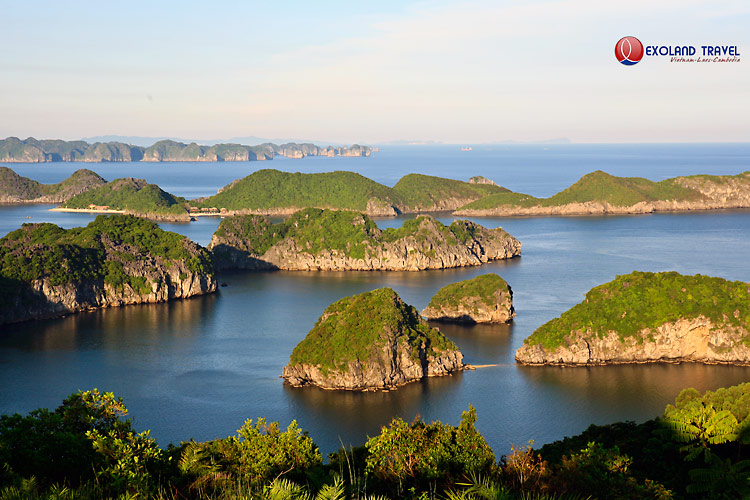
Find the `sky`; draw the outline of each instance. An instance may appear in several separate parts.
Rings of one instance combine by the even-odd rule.
[[[240,136],[279,137],[322,141],[372,143],[405,140],[471,144],[502,141],[532,141],[566,137],[574,142],[745,142],[750,140],[750,2],[743,1],[637,0],[610,2],[582,0],[556,1],[441,1],[315,2],[185,1],[109,2],[2,0],[0,43],[0,136],[74,139],[108,135],[226,139]],[[629,34],[649,45],[733,45],[739,49],[739,63],[671,63],[668,57],[646,57],[634,66],[623,66],[614,57],[615,42]]]

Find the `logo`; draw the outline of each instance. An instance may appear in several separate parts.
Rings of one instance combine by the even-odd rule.
[[[622,38],[616,43],[615,50],[615,56],[619,62],[625,65],[634,65],[640,61],[644,54],[644,48],[640,40],[632,36],[627,36]]]

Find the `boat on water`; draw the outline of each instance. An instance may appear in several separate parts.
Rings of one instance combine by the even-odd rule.
[[[461,151],[472,151],[472,148],[470,147],[463,147],[462,146]]]

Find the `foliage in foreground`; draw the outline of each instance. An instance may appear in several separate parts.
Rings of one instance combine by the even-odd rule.
[[[107,498],[316,500],[417,499],[473,500],[498,499],[573,499],[596,498],[636,499],[707,498],[714,499],[747,498],[750,493],[750,464],[745,447],[750,419],[750,383],[702,394],[686,388],[660,418],[642,424],[626,423],[590,427],[584,433],[534,449],[530,445],[515,447],[498,461],[475,426],[477,413],[471,406],[457,426],[417,419],[410,424],[396,418],[362,447],[339,450],[325,464],[312,439],[293,422],[286,430],[263,419],[246,421],[236,435],[203,443],[191,441],[162,450],[146,432],[134,431],[121,398],[95,390],[71,394],[56,410],[38,409],[26,415],[0,416],[0,500],[23,499],[103,499]]]

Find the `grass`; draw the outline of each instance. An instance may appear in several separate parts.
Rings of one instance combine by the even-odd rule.
[[[419,315],[415,308],[404,303],[391,288],[382,288],[361,294],[344,298],[330,305],[305,338],[293,350],[289,364],[311,364],[325,369],[346,370],[350,362],[355,361],[363,363],[379,356],[384,346],[389,345],[397,338],[399,344],[408,344],[413,359],[419,359],[419,350],[423,343],[429,355],[435,355],[458,347],[436,329],[430,327]]]
[[[531,345],[541,345],[546,349],[552,349],[565,344],[565,337],[572,334],[589,338],[596,336],[600,338],[611,332],[616,332],[622,341],[630,337],[635,337],[643,330],[653,330],[666,323],[703,316],[711,320],[715,327],[726,325],[748,329],[750,325],[750,291],[747,283],[700,275],[688,276],[672,272],[653,273],[643,272],[634,272],[627,275],[619,276],[613,281],[594,288],[587,293],[584,301],[538,328],[524,343]],[[745,343],[750,343],[750,338],[746,338]]]
[[[446,306],[456,306],[461,302],[468,298],[477,298],[487,305],[491,306],[497,303],[497,293],[508,293],[508,285],[506,281],[496,274],[491,273],[478,276],[472,279],[462,281],[448,285],[440,289],[432,298],[428,306],[438,310]]]
[[[62,206],[68,208],[87,209],[91,204],[99,206],[107,206],[111,209],[127,210],[139,213],[155,213],[182,214],[187,213],[184,198],[174,196],[162,190],[156,184],[148,184],[142,179],[124,178],[115,180],[107,184],[80,194],[65,202]]]
[[[585,175],[573,185],[549,198],[536,198],[527,194],[507,192],[491,195],[463,206],[460,210],[467,209],[481,210],[497,208],[505,206],[526,208],[535,206],[548,207],[562,206],[573,203],[606,202],[613,206],[626,207],[642,202],[667,201],[700,201],[707,198],[696,189],[683,186],[679,180],[684,179],[716,184],[724,184],[734,180],[750,180],[750,171],[734,176],[719,176],[699,175],[680,178],[667,179],[659,182],[637,177],[617,177],[599,170]]]
[[[273,224],[263,217],[256,215],[240,215],[223,219],[215,234],[230,241],[240,239],[243,249],[253,255],[262,255],[275,244],[288,237],[293,238],[299,250],[313,255],[328,251],[336,251],[346,256],[357,259],[364,259],[368,254],[375,253],[386,243],[392,243],[407,237],[414,237],[418,243],[423,243],[425,247],[421,251],[428,256],[434,256],[436,251],[426,248],[430,241],[435,242],[435,230],[440,234],[438,242],[453,245],[466,242],[478,228],[457,221],[447,226],[427,216],[421,216],[405,221],[401,227],[380,231],[374,221],[365,215],[357,212],[341,210],[324,210],[313,208],[308,208],[295,213],[285,221]]]
[[[340,171],[314,174],[290,173],[264,168],[234,183],[217,194],[206,199],[200,206],[226,208],[230,210],[249,209],[258,210],[280,208],[305,208],[310,207],[365,211],[369,200],[373,198],[383,204],[391,204],[400,201],[389,188],[356,173]]]
[[[86,226],[66,230],[50,223],[28,224],[0,239],[0,279],[6,286],[0,294],[14,292],[8,287],[16,283],[28,283],[42,279],[49,279],[52,285],[102,280],[116,287],[128,282],[134,289],[143,291],[150,287],[144,278],[126,275],[122,262],[140,259],[147,255],[160,257],[167,262],[174,261],[184,262],[193,272],[212,272],[211,258],[206,250],[192,251],[186,247],[186,238],[178,234],[161,230],[155,223],[137,217],[120,215],[106,216],[102,215]],[[131,246],[130,256],[107,256],[104,240]]]
[[[400,179],[393,189],[398,193],[408,207],[412,209],[423,209],[432,207],[450,198],[479,199],[491,195],[509,191],[506,189],[498,186],[486,184],[473,184],[461,181],[419,174],[409,174]]]

